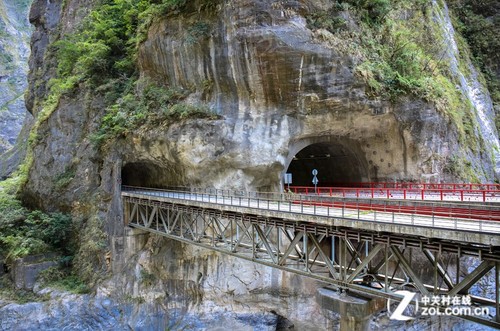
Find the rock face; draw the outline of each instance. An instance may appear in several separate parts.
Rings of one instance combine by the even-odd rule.
[[[259,312],[273,315],[284,324],[294,325],[299,329],[321,330],[335,325],[335,318],[329,320],[324,318],[319,307],[314,300],[316,289],[323,285],[313,280],[242,260],[234,257],[218,254],[212,251],[181,243],[157,236],[150,236],[140,231],[128,231],[126,236],[114,239],[113,248],[122,247],[123,255],[113,251],[115,260],[113,264],[114,272],[121,270],[130,270],[125,274],[106,283],[97,292],[108,295],[117,295],[137,301],[156,304],[161,311],[175,310],[206,317],[218,315],[221,309],[237,315],[251,315]]]
[[[44,142],[35,146],[35,159],[28,184],[24,191],[32,204],[70,207],[72,201],[88,195],[109,178],[101,174],[102,183],[98,182],[99,170],[113,175],[112,184],[121,179],[124,184],[159,186],[185,185],[236,188],[251,190],[278,190],[284,174],[297,154],[306,147],[317,144],[330,147],[322,153],[334,159],[335,173],[328,178],[319,178],[320,182],[403,181],[455,181],[461,179],[446,169],[460,147],[456,127],[432,105],[421,100],[408,99],[393,103],[370,97],[362,80],[355,75],[356,58],[339,52],[307,27],[304,15],[312,11],[329,7],[329,2],[305,2],[300,5],[243,0],[229,3],[221,2],[202,17],[194,7],[183,15],[171,16],[152,25],[145,41],[140,48],[138,63],[142,79],[193,91],[188,100],[195,104],[207,104],[223,118],[218,120],[184,120],[164,128],[140,130],[113,144],[106,153],[106,158],[92,150],[88,135],[96,129],[103,113],[101,100],[81,92],[62,98],[59,107],[39,129]],[[73,0],[61,14],[57,1],[48,5],[42,1],[33,7],[31,18],[37,28],[34,34],[31,67],[45,68],[30,74],[29,106],[42,96],[54,69],[43,55],[50,41],[50,33],[62,18],[64,26],[74,26],[74,20],[67,9],[78,7],[79,2]],[[491,153],[464,153],[467,162],[479,170],[476,175],[483,181],[492,181],[496,175]],[[47,183],[68,172],[74,173],[76,179],[60,192]],[[192,32],[197,21],[210,32],[193,39]],[[498,138],[494,128],[485,136],[484,141]],[[35,115],[39,110],[39,106],[30,108]],[[309,173],[311,169],[301,169],[303,173]]]
[[[431,104],[410,98],[393,103],[368,96],[364,82],[355,75],[355,58],[339,52],[307,27],[304,15],[315,10],[329,8],[331,1],[290,1],[280,2],[237,0],[218,2],[211,11],[200,13],[194,8],[176,16],[168,16],[152,25],[139,53],[138,64],[141,78],[195,91],[188,98],[192,104],[207,104],[222,118],[215,120],[190,119],[149,130],[139,130],[108,145],[104,154],[95,149],[88,136],[96,131],[105,112],[103,98],[83,89],[62,97],[56,109],[39,127],[33,150],[33,163],[22,193],[25,203],[42,208],[70,210],[88,217],[91,209],[103,220],[110,239],[112,280],[101,287],[103,296],[133,299],[137,310],[144,303],[160,315],[172,311],[193,314],[216,314],[225,309],[236,314],[250,313],[245,318],[251,322],[253,313],[280,315],[300,329],[322,329],[336,325],[338,318],[322,311],[313,300],[320,283],[225,256],[144,234],[132,234],[123,226],[119,184],[166,187],[179,185],[256,190],[280,190],[282,177],[298,153],[311,146],[329,157],[335,157],[335,177],[320,178],[320,182],[460,180],[444,171],[448,159],[460,148],[456,127]],[[56,63],[50,57],[49,46],[61,31],[71,31],[84,15],[76,9],[90,6],[91,1],[46,1],[38,0],[32,8],[30,18],[35,27],[32,42],[30,82],[27,103],[32,114],[39,114],[49,79],[54,75]],[[488,155],[469,153],[469,162],[483,169],[482,180],[492,181],[495,177],[493,162]],[[211,32],[194,40],[190,33],[196,22],[202,22]],[[84,208],[90,202],[97,204],[94,209]],[[70,178],[62,186],[61,178]],[[308,172],[303,166],[297,171]]]
[[[24,93],[27,87],[28,58],[30,53],[29,48],[29,39],[31,32],[31,27],[28,21],[28,12],[30,1],[25,1],[5,0],[0,5],[0,28],[2,32],[0,34],[0,155],[13,147],[21,130],[22,125],[26,114],[26,108],[24,102]],[[0,171],[3,165],[0,164]]]
[[[55,254],[42,254],[40,255],[31,256],[15,260],[12,266],[11,275],[16,288],[19,289],[26,289],[31,290],[34,286],[39,273],[51,267],[54,267],[58,265],[57,258],[60,258]]]
[[[202,315],[174,309],[159,312],[152,304],[130,301],[117,301],[102,296],[92,297],[88,295],[76,295],[48,289],[37,292],[51,298],[48,302],[34,302],[26,304],[8,304],[0,302],[0,330],[33,330],[37,329],[50,330],[68,329],[73,330],[152,330],[168,329],[173,330],[221,330],[225,329],[275,331],[279,318],[273,313],[249,313],[241,314],[218,310],[209,315]]]
[[[150,163],[161,168],[168,166],[163,159],[182,166],[183,184],[213,185],[219,187],[233,186],[249,189],[277,189],[280,185],[280,178],[289,166],[292,159],[303,148],[316,143],[324,143],[335,146],[345,165],[338,168],[339,177],[348,182],[410,180],[456,180],[445,173],[446,160],[459,148],[456,130],[433,106],[416,99],[394,104],[367,97],[366,87],[354,73],[355,58],[344,55],[318,38],[316,34],[306,27],[304,13],[328,7],[328,3],[305,2],[300,5],[288,3],[273,4],[263,1],[237,1],[230,4],[221,3],[213,16],[204,17],[202,22],[210,28],[211,34],[192,43],[188,34],[199,19],[196,14],[167,19],[153,26],[139,53],[139,64],[143,77],[186,88],[196,86],[198,100],[208,103],[224,117],[223,121],[211,123],[186,123],[158,133],[152,132],[133,139],[132,152],[123,158],[125,163]],[[492,180],[496,176],[493,156],[469,155],[472,164],[484,164],[485,172],[484,180]],[[144,153],[145,149],[169,151],[164,154],[176,155],[177,159]],[[348,176],[346,168],[359,168],[358,176]],[[485,141],[498,140],[498,135],[494,129],[494,138],[485,133]],[[204,91],[203,87],[209,81],[210,91]],[[209,183],[200,182],[203,178],[211,178]],[[159,183],[163,179],[151,178]]]
[[[396,107],[384,101],[369,99],[365,92],[366,86],[355,76],[353,59],[340,54],[334,49],[320,43],[307,27],[302,12],[317,9],[312,2],[306,2],[297,9],[262,1],[223,3],[215,16],[206,18],[205,24],[213,28],[210,37],[191,43],[186,32],[195,23],[196,15],[165,20],[151,28],[147,39],[140,49],[139,63],[143,77],[186,88],[195,85],[200,92],[205,81],[213,88],[202,96],[225,120],[208,123],[193,122],[174,126],[165,132],[150,132],[132,141],[131,151],[123,160],[132,167],[134,163],[152,163],[161,168],[167,165],[165,161],[182,165],[182,184],[213,185],[217,187],[235,187],[253,190],[275,190],[279,188],[282,174],[286,171],[293,157],[302,149],[312,144],[323,143],[336,146],[339,157],[346,156],[346,167],[353,165],[360,169],[358,177],[345,180],[354,182],[383,180],[409,179],[420,180],[420,176],[438,171],[438,165],[430,164],[429,158],[434,153],[447,155],[453,133],[432,106],[419,101],[409,101]],[[167,151],[177,159],[142,152],[146,147],[153,151]],[[201,182],[205,178],[210,178],[210,183]]]

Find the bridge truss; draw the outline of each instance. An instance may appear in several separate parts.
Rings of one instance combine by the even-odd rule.
[[[186,243],[195,245],[323,281],[339,289],[379,297],[402,299],[394,294],[394,290],[403,289],[417,292],[417,298],[447,295],[451,297],[481,292],[483,295],[470,295],[472,305],[476,307],[489,307],[489,316],[462,316],[468,319],[500,329],[499,279],[500,265],[500,253],[491,247],[397,234],[376,232],[255,215],[136,197],[123,196],[125,222],[128,226],[160,235]],[[465,258],[469,262],[467,267],[462,266]]]

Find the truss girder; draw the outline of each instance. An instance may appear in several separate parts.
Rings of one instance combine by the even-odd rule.
[[[217,210],[128,197],[124,197],[124,214],[129,226],[151,232],[186,243],[204,247],[266,265],[317,279],[342,289],[378,296],[395,298],[394,291],[402,288],[415,291],[421,295],[447,295],[468,294],[470,289],[494,268],[497,275],[500,259],[499,254],[490,247],[471,247],[467,244],[438,242],[423,238],[404,237],[385,233],[368,233],[353,229],[330,227],[324,224],[302,223],[291,220],[267,218],[256,215],[240,214]],[[475,257],[481,261],[461,279],[450,276],[448,266],[443,265],[441,255],[443,253],[456,255],[458,260],[463,254]],[[412,254],[408,248],[421,255],[434,269],[434,282],[422,278],[420,271],[421,266],[413,264]],[[498,313],[500,299],[497,294],[493,297],[472,297],[474,304],[492,306]],[[500,322],[492,320],[480,320],[485,324],[500,327]],[[438,284],[445,284],[446,288],[438,287]],[[374,283],[365,275],[373,277]]]

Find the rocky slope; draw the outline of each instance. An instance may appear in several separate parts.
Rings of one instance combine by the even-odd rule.
[[[309,30],[304,17],[307,13],[327,9],[330,3],[275,5],[256,1],[250,3],[243,1],[230,5],[222,3],[200,15],[195,7],[183,15],[171,16],[152,25],[146,40],[139,49],[138,64],[141,79],[187,91],[190,104],[207,106],[221,117],[217,120],[184,120],[171,125],[133,130],[127,137],[113,142],[106,152],[107,158],[93,150],[88,134],[95,132],[105,111],[104,99],[90,94],[83,89],[62,96],[56,109],[40,127],[37,135],[45,142],[34,146],[34,162],[24,192],[33,204],[69,207],[74,200],[88,195],[102,184],[97,174],[103,171],[112,175],[115,183],[124,169],[124,183],[162,186],[175,185],[193,185],[268,190],[279,188],[282,176],[294,156],[303,148],[314,143],[328,143],[347,156],[345,168],[358,167],[359,173],[350,181],[417,180],[471,180],[492,181],[499,175],[494,156],[498,138],[494,125],[488,125],[488,134],[481,123],[491,123],[493,114],[487,112],[484,119],[477,113],[477,106],[464,115],[452,105],[444,107],[451,115],[439,111],[435,104],[411,96],[392,102],[368,93],[367,86],[356,70],[363,59],[335,47],[336,36],[324,30]],[[33,37],[31,67],[40,69],[30,75],[30,89],[27,102],[34,114],[41,112],[47,81],[55,74],[54,57],[44,55],[59,22],[67,29],[72,29],[78,19],[80,2],[71,1],[63,12],[58,3],[37,2],[30,17],[37,28]],[[68,175],[77,178],[60,192],[54,189],[54,177]],[[192,41],[189,35],[199,19],[208,30]],[[475,94],[464,91],[461,96],[475,106]],[[433,3],[430,15],[441,16],[439,4]],[[457,70],[450,61],[450,70]]]
[[[0,3],[0,120],[0,155],[13,147],[20,132],[26,113],[26,108],[24,102],[24,93],[27,87],[28,58],[30,53],[29,48],[29,40],[31,33],[31,26],[28,21],[28,11],[31,1],[21,1],[7,0]],[[0,162],[0,172],[6,165]]]
[[[132,236],[121,222],[120,184],[159,186],[194,186],[256,190],[280,190],[282,176],[297,153],[311,144],[328,145],[345,159],[337,170],[351,181],[388,181],[468,180],[472,172],[476,180],[491,181],[499,177],[495,157],[498,134],[492,124],[491,111],[481,118],[472,92],[467,94],[467,78],[457,91],[462,96],[446,110],[430,100],[411,94],[395,99],[372,94],[370,83],[359,69],[364,57],[343,43],[343,37],[321,28],[312,29],[306,21],[309,14],[330,10],[332,1],[273,2],[253,0],[221,1],[208,5],[203,1],[193,1],[181,11],[162,16],[153,21],[138,51],[137,68],[141,81],[182,90],[189,105],[208,107],[217,116],[210,119],[185,119],[134,128],[98,148],[90,138],[98,132],[104,115],[109,112],[110,86],[92,86],[83,81],[56,101],[48,100],[49,80],[56,76],[58,65],[51,43],[74,31],[91,7],[92,0],[51,1],[36,0],[29,17],[34,26],[27,104],[31,113],[38,117],[22,197],[26,204],[49,210],[59,209],[71,212],[86,225],[97,218],[105,231],[108,246],[91,257],[104,266],[106,250],[110,254],[109,269],[112,279],[100,288],[108,296],[143,301],[161,314],[177,310],[202,314],[217,306],[232,312],[260,312],[264,319],[272,311],[299,326],[319,329],[335,325],[337,319],[321,311],[314,301],[314,293],[319,284],[299,277],[146,235]],[[433,20],[448,19],[442,4],[428,1],[423,19]],[[449,52],[443,71],[461,71],[461,66],[453,67],[454,52]],[[340,12],[354,32],[359,27],[347,9]],[[458,117],[454,104],[464,104],[468,99],[472,107]],[[488,92],[480,86],[482,104],[488,103]],[[404,11],[398,17],[410,17],[416,12]],[[446,31],[441,22],[436,31]],[[458,120],[467,117],[469,126]]]

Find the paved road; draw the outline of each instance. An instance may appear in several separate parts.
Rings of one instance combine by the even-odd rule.
[[[490,221],[465,219],[453,217],[430,216],[404,213],[386,212],[360,210],[351,208],[342,208],[315,206],[306,205],[299,202],[279,201],[264,200],[253,198],[190,193],[149,190],[135,190],[133,191],[124,191],[125,194],[138,197],[156,197],[167,198],[185,201],[196,201],[219,205],[240,206],[254,209],[269,210],[302,214],[341,218],[371,222],[378,222],[389,223],[422,227],[430,227],[440,229],[469,231],[493,234],[500,234],[500,222]]]

